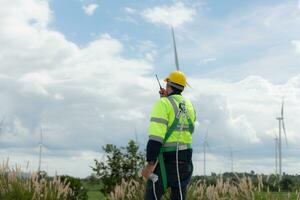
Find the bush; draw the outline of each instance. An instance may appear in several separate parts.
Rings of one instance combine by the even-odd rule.
[[[101,162],[95,159],[95,167],[92,167],[93,171],[99,176],[103,186],[100,190],[105,194],[109,194],[113,190],[116,185],[121,183],[123,180],[127,181],[133,179],[137,180],[139,171],[143,167],[145,163],[144,154],[138,151],[139,147],[135,142],[131,140],[126,147],[119,148],[111,144],[107,144],[103,149],[106,154],[106,162],[101,161]]]
[[[66,200],[86,200],[88,199],[87,190],[88,189],[84,188],[80,180],[80,179],[68,176],[64,175],[66,176],[60,176],[60,179],[68,184],[72,191],[72,195],[70,194],[67,196]]]
[[[280,182],[279,181],[280,188],[281,190],[287,192],[285,191],[290,191],[294,188],[295,184],[292,178],[285,176],[285,178],[284,176]]]

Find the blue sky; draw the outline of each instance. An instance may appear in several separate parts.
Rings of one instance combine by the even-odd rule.
[[[153,24],[146,23],[141,19],[137,19],[140,23],[138,24],[121,21],[120,18],[124,18],[126,14],[125,8],[128,7],[139,10],[160,5],[170,5],[175,1],[112,1],[82,1],[78,0],[60,1],[52,1],[49,2],[54,15],[54,19],[51,24],[53,28],[58,30],[63,33],[70,40],[80,45],[85,45],[94,40],[93,36],[91,34],[99,35],[102,33],[109,33],[115,37],[121,37],[124,33],[136,39],[145,40],[154,40],[159,42],[160,37],[153,34]],[[223,4],[218,1],[194,1],[199,3],[201,12],[198,14],[215,20],[221,20],[229,16],[234,12],[241,10],[249,10],[249,9],[264,5],[273,5],[284,1],[227,1]],[[93,3],[100,5],[92,16],[87,16],[83,11],[82,6],[91,4]],[[159,27],[160,34],[165,34],[164,40],[166,45],[168,42],[169,33],[166,27]],[[210,27],[205,27],[206,29]]]
[[[0,153],[2,159],[9,157],[11,161],[25,165],[29,160],[33,169],[37,169],[37,145],[39,141],[39,130],[42,125],[45,130],[45,137],[43,168],[51,174],[58,172],[83,177],[92,173],[88,166],[93,164],[93,158],[103,158],[100,146],[109,143],[123,145],[131,138],[135,137],[134,130],[136,129],[139,142],[144,149],[147,139],[147,131],[151,107],[158,98],[157,91],[158,87],[153,75],[157,73],[161,79],[175,69],[170,25],[175,27],[180,66],[187,76],[192,88],[187,88],[184,95],[192,99],[198,114],[198,121],[193,143],[195,151],[195,174],[202,174],[202,151],[203,135],[208,128],[211,151],[208,155],[208,169],[214,172],[229,171],[229,145],[234,149],[235,167],[237,171],[254,171],[272,174],[274,166],[274,137],[278,131],[276,118],[279,114],[282,97],[286,97],[286,122],[289,146],[283,150],[285,162],[284,171],[297,174],[300,164],[298,143],[300,138],[297,133],[300,128],[297,120],[300,116],[300,3],[294,0],[238,1],[173,0],[169,1],[112,1],[100,0],[96,1],[76,0],[68,1],[48,0],[20,0],[16,3],[5,0],[0,9],[0,91],[0,118],[6,117],[0,135]]]
[[[195,12],[193,16],[193,20],[178,28],[177,32],[178,38],[179,53],[181,51],[180,62],[186,71],[198,76],[216,78],[222,78],[228,80],[239,80],[249,75],[265,75],[266,78],[277,83],[285,82],[291,74],[296,73],[298,64],[290,64],[290,74],[278,72],[282,76],[272,77],[272,72],[266,66],[262,74],[259,69],[254,68],[251,70],[247,69],[235,70],[248,62],[265,56],[266,52],[278,49],[278,54],[281,49],[291,47],[290,41],[297,38],[298,31],[295,31],[296,27],[288,34],[285,33],[285,29],[278,29],[272,25],[268,27],[261,24],[257,21],[255,14],[251,17],[246,15],[250,15],[258,11],[257,15],[267,16],[266,12],[270,12],[270,8],[283,5],[288,5],[297,7],[297,1],[271,1],[226,1],[226,3],[221,3],[218,1],[182,1],[188,10],[190,7]],[[122,52],[124,56],[133,57],[137,57],[142,56],[132,49],[144,41],[151,41],[154,45],[158,55],[166,55],[169,57],[157,57],[153,60],[156,71],[163,73],[167,73],[170,69],[173,61],[167,53],[171,53],[170,30],[168,26],[164,24],[155,24],[147,22],[140,14],[143,10],[160,6],[172,6],[176,1],[99,1],[50,1],[49,3],[53,13],[53,20],[50,25],[50,27],[63,33],[66,38],[71,41],[82,47],[87,45],[101,35],[107,33],[114,38],[118,38],[123,43],[125,51]],[[222,38],[229,39],[229,49],[225,51],[221,48],[211,55],[203,49],[201,51],[201,41],[205,45],[209,45],[213,40]],[[97,4],[98,6],[92,16],[84,14],[82,7],[92,4]],[[233,33],[238,35],[228,35],[224,32],[224,28],[235,29]],[[247,43],[251,36],[251,30],[257,32],[252,41]],[[194,57],[194,52],[190,51],[199,51],[198,56]],[[283,67],[278,65],[277,70],[281,71]],[[198,37],[198,44],[193,40]],[[132,9],[131,13],[125,9]],[[215,62],[208,62],[203,64],[206,60]],[[248,28],[250,32],[245,32]]]

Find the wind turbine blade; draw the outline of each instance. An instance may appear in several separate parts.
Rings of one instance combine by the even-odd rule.
[[[286,145],[288,146],[288,144],[286,132],[285,126],[284,119],[282,119],[282,125],[285,136]]]
[[[174,29],[172,26],[172,30],[173,42],[174,51],[175,61],[176,68],[179,72],[179,65],[177,51],[175,37]]]

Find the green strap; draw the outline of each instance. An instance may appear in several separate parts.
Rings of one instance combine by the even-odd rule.
[[[167,178],[165,166],[164,161],[163,154],[161,151],[158,157],[160,169],[162,178],[163,187],[163,191],[165,192],[167,188]]]
[[[164,192],[166,191],[167,187],[167,178],[165,166],[164,162],[163,153],[163,148],[161,148],[160,153],[158,158],[159,158],[160,169],[162,177],[163,187]],[[177,118],[176,117],[172,124],[170,128],[168,130],[165,136],[163,144],[164,144],[171,135],[172,133],[176,128],[179,122],[179,119]]]
[[[194,131],[194,126],[191,119],[188,117],[187,120],[188,118],[189,128],[189,132],[192,134]]]

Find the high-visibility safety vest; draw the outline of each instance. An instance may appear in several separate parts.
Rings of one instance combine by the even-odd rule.
[[[168,97],[164,97],[157,101],[151,113],[150,125],[149,130],[149,139],[157,141],[163,143],[159,156],[159,163],[162,176],[164,191],[167,187],[167,180],[163,156],[163,152],[176,151],[176,149],[183,150],[191,148],[192,138],[192,134],[194,130],[194,125],[196,118],[196,113],[192,104],[189,100],[185,100],[181,95],[172,95]]]

